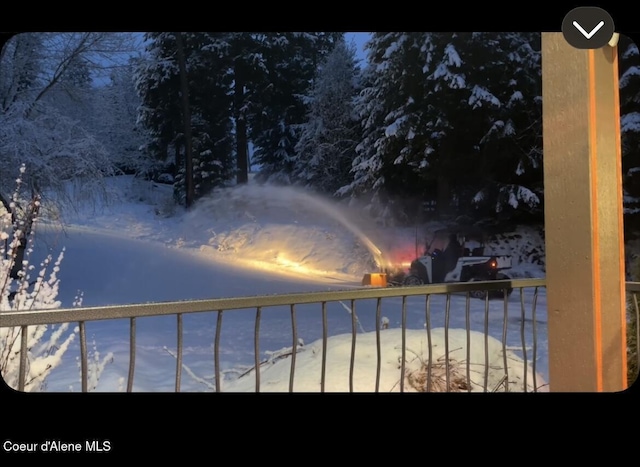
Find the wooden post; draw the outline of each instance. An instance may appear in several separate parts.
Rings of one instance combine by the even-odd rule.
[[[549,352],[549,382],[551,391],[619,391],[626,388],[626,331],[621,154],[617,48],[609,46],[592,50],[576,49],[569,45],[560,33],[542,33],[543,124],[546,267]]]

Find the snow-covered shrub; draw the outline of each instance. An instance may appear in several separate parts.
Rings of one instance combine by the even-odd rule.
[[[30,263],[30,255],[33,249],[28,233],[37,221],[37,209],[39,201],[36,197],[30,202],[31,209],[24,212],[19,209],[20,204],[18,195],[22,180],[18,177],[17,188],[9,202],[3,203],[3,208],[0,235],[0,296],[0,312],[22,311],[33,309],[44,310],[58,308],[61,304],[56,299],[58,292],[59,280],[57,276],[64,251],[52,265],[52,257],[48,256],[40,265],[40,269],[34,281],[30,282],[32,272],[36,267]],[[28,351],[25,390],[30,391],[42,389],[47,376],[60,362],[62,356],[74,338],[75,331],[68,332],[68,324],[63,324],[55,328],[44,340],[48,325],[28,326],[27,347]],[[2,327],[0,331],[0,372],[4,380],[10,387],[18,388],[20,353],[22,330],[16,327]],[[23,258],[19,253],[20,248],[24,248],[25,252]],[[16,261],[22,261],[19,269],[15,268]],[[24,174],[24,165],[19,173]],[[45,276],[49,272],[48,280]]]
[[[109,352],[101,358],[101,355],[97,348],[96,343],[94,339],[92,350],[90,350],[87,360],[87,390],[92,391],[96,389],[98,385],[100,377],[106,365],[113,362],[114,357],[112,352]],[[82,366],[80,357],[76,357],[77,366],[81,376]]]
[[[31,280],[36,268],[31,262],[32,244],[32,230],[38,219],[39,198],[35,195],[28,204],[19,198],[20,187],[25,169],[22,165],[17,181],[17,187],[9,201],[3,198],[0,207],[0,313],[30,310],[48,310],[59,308],[61,303],[57,298],[59,287],[58,275],[64,254],[64,248],[54,263],[52,255],[48,255],[40,264],[35,280]],[[74,339],[78,329],[69,329],[69,322],[54,326],[36,325],[27,327],[27,366],[25,374],[24,391],[38,391],[46,388],[46,378],[61,362],[63,356]],[[19,380],[22,331],[21,327],[0,327],[0,374],[7,385],[15,389],[19,388]],[[19,208],[26,205],[30,207],[24,210]]]

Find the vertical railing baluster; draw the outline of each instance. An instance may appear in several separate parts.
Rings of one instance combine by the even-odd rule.
[[[177,313],[177,351],[176,366],[176,370],[175,393],[180,392],[181,380],[182,367],[183,349],[183,322],[181,313]]]
[[[27,357],[28,345],[28,326],[21,326],[21,337],[20,354],[19,373],[18,390],[22,392],[24,391],[26,383],[27,367],[28,361]]]
[[[402,296],[401,321],[401,361],[400,384],[400,393],[404,392],[404,383],[406,368],[406,302],[407,296]]]
[[[218,310],[217,315],[216,330],[214,344],[214,359],[216,388],[216,392],[221,392],[220,368],[219,353],[219,349],[221,333],[222,318],[223,310]]]
[[[450,306],[451,294],[447,292],[446,296],[445,311],[445,323],[444,328],[445,344],[445,376],[446,392],[450,392],[450,377],[449,354],[449,330],[450,310]]]
[[[520,295],[520,338],[522,346],[524,392],[530,392],[528,382],[532,381],[532,391],[537,392],[542,377],[538,374],[539,347],[538,343],[537,306],[540,287],[545,287],[544,281],[534,281],[531,285],[518,287]],[[489,348],[491,311],[488,290],[484,294],[484,391],[497,391],[503,384],[506,392],[510,392],[510,382],[514,384],[514,370],[509,367],[508,349],[514,340],[509,325],[510,314],[508,289],[503,289],[502,359],[504,372],[499,383],[492,383],[489,377],[493,371],[490,360]],[[277,306],[290,303],[292,331],[292,346],[289,391],[293,393],[297,359],[297,349],[303,345],[297,327],[297,305],[301,303],[320,303],[322,316],[322,354],[320,390],[324,393],[327,389],[328,340],[327,301],[320,300],[346,300],[333,298],[329,295],[317,295],[312,302],[305,295],[299,303],[292,303],[289,296]],[[471,392],[480,385],[475,375],[480,375],[480,370],[471,368],[474,364],[481,365],[480,361],[476,362],[472,350],[474,328],[479,325],[478,318],[471,319],[471,306],[472,292],[462,292],[466,294],[465,311],[466,353],[466,373],[467,391]],[[401,297],[401,356],[399,390],[404,393],[407,384],[405,378],[415,360],[410,355],[414,350],[408,341],[408,302],[413,295],[405,295],[401,292],[388,297]],[[456,304],[452,304],[452,293],[441,289],[438,294],[445,293],[444,350],[446,391],[451,391],[457,371],[450,358],[450,353],[462,348],[453,349],[450,341],[452,312],[457,312]],[[433,375],[434,353],[431,317],[431,293],[419,292],[425,296],[425,312],[428,347],[428,361],[420,354],[421,365],[426,366],[427,378],[421,390],[433,391]],[[375,393],[380,391],[382,375],[382,331],[386,326],[381,315],[383,297],[370,294],[365,295],[353,294],[357,297],[376,298],[375,326],[376,334],[376,358]],[[164,308],[159,314],[171,313],[176,315],[177,325],[177,342],[175,392],[181,392],[182,373],[188,370],[184,363],[185,356],[184,343],[184,314],[197,310],[178,312]],[[86,393],[92,390],[93,378],[88,362],[91,357],[87,347],[86,318],[80,317],[79,323],[81,390]],[[349,392],[355,392],[355,371],[358,330],[364,332],[356,310],[356,301],[363,298],[351,298],[351,327],[352,333],[349,375]],[[28,353],[28,327],[18,322],[15,326],[21,330],[21,348],[18,389],[22,390],[31,383]],[[214,345],[216,392],[221,392],[225,383],[220,363],[222,357],[220,351],[223,314],[226,310],[220,308],[217,312],[217,320]],[[132,393],[135,370],[136,354],[136,317],[130,317],[129,369],[126,390]],[[256,392],[260,392],[260,333],[262,306],[257,306],[254,331],[254,356]],[[524,287],[533,288],[531,316],[527,316]],[[637,293],[630,291],[636,317],[640,318]],[[528,338],[533,338],[531,353],[527,347]],[[526,322],[532,318],[532,329],[527,329]],[[231,301],[231,309],[235,310],[238,305]],[[141,313],[145,316],[152,313],[143,309]],[[211,305],[211,309],[225,305]],[[532,362],[527,361],[532,353]],[[104,315],[99,319],[110,319]],[[437,365],[440,364],[438,351]],[[530,368],[533,375],[528,374]]]
[[[260,391],[260,361],[259,354],[260,356],[259,347],[259,333],[262,307],[258,306],[256,310],[256,316],[254,332],[254,362],[255,374],[256,392],[259,393]]]
[[[381,373],[381,337],[380,333],[381,319],[381,298],[377,298],[376,309],[376,358],[377,356],[376,365],[376,371],[375,392],[378,393],[379,392],[379,388]]]
[[[488,290],[485,294],[484,326],[484,392],[487,392],[488,387],[489,373],[489,356],[488,345],[489,331],[488,327],[489,319],[489,295]]]
[[[129,360],[129,364],[127,386],[127,392],[132,392],[133,383],[134,377],[134,373],[136,352],[136,318],[132,317],[130,320],[130,331]]]
[[[521,317],[521,339],[523,356],[524,364],[524,377],[523,375],[524,387],[523,392],[527,392],[527,380],[528,366],[526,346],[525,329],[525,323],[526,315],[525,311],[524,292],[524,287],[521,287],[520,290]]]
[[[534,392],[537,392],[537,370],[536,366],[537,354],[537,331],[536,314],[538,291],[538,287],[535,287],[532,308],[532,319],[533,347],[532,367],[533,377],[533,384]]]
[[[468,390],[468,392],[471,392],[471,380],[470,376],[471,354],[471,339],[470,306],[470,292],[466,292],[465,315],[465,319],[466,341],[466,375]]]
[[[425,324],[427,332],[428,358],[427,383],[427,392],[431,392],[432,386],[432,374],[433,352],[432,346],[431,323],[431,295],[427,293],[426,297],[425,310],[425,317],[426,321]]]
[[[350,360],[349,375],[349,391],[353,393],[353,378],[355,362],[356,338],[356,325],[355,310],[354,306],[356,302],[352,299],[350,303],[351,314],[352,340]]]
[[[298,342],[297,333],[297,329],[295,309],[295,305],[291,303],[290,308],[291,320],[293,340],[292,350],[291,365],[290,371],[289,392],[293,392],[294,384],[295,368],[297,349]]]
[[[87,365],[88,367],[87,356],[86,330],[84,321],[80,321],[79,324],[80,349],[81,359],[81,390],[83,393],[88,392],[88,372]]]
[[[504,308],[503,321],[502,344],[503,362],[503,366],[505,378],[505,392],[509,392],[509,373],[508,369],[507,346],[507,341],[508,319],[508,295],[505,289],[504,296]]]
[[[325,392],[326,373],[327,353],[328,335],[327,312],[327,303],[323,301],[321,304],[322,322],[322,347],[321,388],[321,392]]]

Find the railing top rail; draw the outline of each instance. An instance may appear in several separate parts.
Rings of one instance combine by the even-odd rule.
[[[640,292],[640,282],[626,282],[626,291],[629,292]]]
[[[418,286],[379,288],[360,288],[347,290],[298,293],[241,297],[192,300],[109,306],[69,308],[64,309],[0,312],[0,327],[49,324],[166,315],[223,310],[246,309],[261,307],[286,306],[293,304],[319,303],[354,299],[358,300],[410,296],[417,296],[429,294],[464,293],[475,290],[500,290],[508,287],[517,288],[545,287],[546,279],[513,279],[501,281],[481,281],[465,283],[437,284]]]

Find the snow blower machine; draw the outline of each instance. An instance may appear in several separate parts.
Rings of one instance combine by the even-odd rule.
[[[453,229],[449,228],[439,230],[435,232],[432,240],[427,244],[423,255],[418,257],[411,262],[407,271],[402,269],[387,270],[388,284],[411,286],[426,284],[478,281],[509,280],[509,276],[502,272],[512,267],[511,256],[485,254],[485,235],[481,231],[472,229]],[[504,296],[505,291],[501,290],[489,291],[489,298],[500,298]],[[470,291],[470,296],[476,298],[485,298],[485,290]],[[507,295],[511,294],[513,288],[507,288]]]

